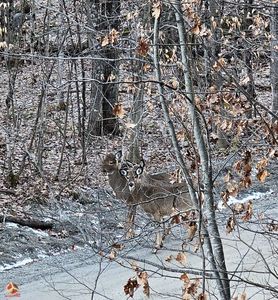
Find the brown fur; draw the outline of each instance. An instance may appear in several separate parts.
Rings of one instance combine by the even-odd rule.
[[[155,221],[160,222],[164,216],[169,216],[175,213],[189,210],[193,208],[193,206],[186,183],[181,183],[171,184],[168,180],[151,179],[144,171],[140,174],[137,174],[136,170],[144,170],[139,165],[135,165],[129,168],[127,172],[128,173],[127,180],[131,194],[127,202],[134,205],[140,205],[146,213],[148,213],[152,215]],[[157,233],[156,240],[156,248],[160,248],[162,245],[162,238],[161,233]]]
[[[127,219],[127,237],[132,237],[134,234],[133,229],[136,210],[136,205],[140,202],[140,198],[136,201],[130,201],[133,197],[129,187],[128,182],[126,178],[120,174],[120,168],[124,165],[126,169],[127,167],[125,163],[121,164],[117,159],[115,155],[111,153],[106,155],[106,156],[102,162],[102,171],[108,174],[109,183],[115,194],[117,198],[124,200],[129,206],[128,214]],[[169,176],[166,174],[161,173],[157,174],[146,174],[146,179],[153,184],[158,182],[162,183],[165,181],[169,182]]]

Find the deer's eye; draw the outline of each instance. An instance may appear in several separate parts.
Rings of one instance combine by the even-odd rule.
[[[142,174],[143,172],[143,168],[139,167],[138,167],[135,172],[136,175],[138,176]]]
[[[127,176],[128,172],[126,171],[128,170],[120,169],[120,171],[119,171],[122,176]]]

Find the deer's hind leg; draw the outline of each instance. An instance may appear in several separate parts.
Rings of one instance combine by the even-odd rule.
[[[155,247],[153,251],[155,253],[160,249],[162,248],[163,244],[163,239],[164,241],[163,236],[164,236],[159,229],[156,233],[155,246]],[[160,225],[162,220],[161,217],[158,213],[154,215],[154,217],[155,221],[159,223]],[[163,226],[165,225],[164,223]]]
[[[171,223],[170,225],[169,221],[162,220],[163,227],[162,242],[162,247],[164,242],[164,240],[166,239],[166,235],[167,236],[170,234],[171,230]]]

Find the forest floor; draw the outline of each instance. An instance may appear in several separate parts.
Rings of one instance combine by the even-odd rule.
[[[5,102],[8,86],[8,74],[4,69],[0,77],[0,121],[1,125],[0,136],[0,164],[1,168],[0,195],[0,212],[2,216],[0,230],[0,278],[1,276],[0,289],[11,280],[19,284],[26,283],[28,270],[23,268],[14,278],[14,267],[37,261],[48,261],[64,253],[74,254],[79,252],[93,250],[101,247],[108,252],[112,250],[108,245],[124,243],[128,247],[135,247],[132,241],[125,240],[124,222],[127,211],[126,205],[114,197],[106,179],[100,169],[101,160],[106,153],[122,149],[126,153],[130,142],[128,129],[130,107],[126,106],[126,117],[119,121],[124,129],[121,137],[94,137],[86,149],[87,164],[82,164],[82,147],[77,131],[77,112],[74,95],[72,99],[72,109],[64,136],[65,111],[59,108],[54,86],[55,79],[49,85],[42,115],[35,135],[34,133],[41,83],[44,79],[40,67],[36,65],[26,65],[18,74],[15,89],[13,117],[8,116]],[[141,142],[141,150],[150,171],[163,171],[173,173],[176,169],[177,165],[161,109],[154,96],[148,101],[142,127],[143,136]],[[263,184],[258,182],[253,173],[254,183],[246,192],[253,202],[255,217],[263,213],[270,220],[277,217],[278,185],[278,167],[277,158],[269,163],[268,170],[270,174]],[[213,144],[214,160],[215,173],[224,166],[216,190],[216,199],[219,201],[225,168],[233,163],[238,157],[228,160],[228,154],[219,152]],[[259,136],[257,145],[249,144],[248,137],[243,148],[254,150],[254,161],[259,161],[270,146],[263,143]],[[8,221],[11,217],[25,221],[36,220],[51,224],[51,229],[36,229]],[[26,155],[26,161],[17,186],[10,186],[7,179],[10,160],[16,174],[19,170]],[[140,238],[141,231],[152,232],[154,226],[142,211],[139,211],[137,227]],[[151,252],[153,236],[146,235],[139,241]],[[224,233],[228,212],[218,211],[221,229]],[[179,141],[185,155],[188,146],[181,128],[177,128],[180,137]],[[258,98],[269,107],[269,91],[258,91]],[[177,110],[181,109],[183,103],[173,102],[172,106]],[[268,77],[269,68],[260,71],[260,76]],[[66,142],[62,158],[61,151],[65,138]],[[263,87],[269,84],[260,79],[260,83]],[[41,154],[43,169],[39,168]],[[36,142],[31,145],[33,134]],[[241,194],[238,198],[243,198],[247,195]],[[43,137],[38,136],[43,131]],[[256,193],[262,193],[258,198]],[[223,163],[227,159],[227,166]]]
[[[140,227],[137,232],[138,237],[129,241],[125,240],[122,226],[126,209],[123,209],[123,204],[103,189],[96,189],[84,193],[83,201],[70,202],[64,202],[54,206],[33,207],[33,215],[37,217],[46,216],[55,223],[54,229],[50,231],[32,230],[27,227],[17,226],[7,222],[0,232],[1,244],[0,297],[5,295],[4,287],[10,281],[14,282],[20,286],[21,298],[25,300],[46,299],[73,299],[91,299],[92,290],[97,291],[93,299],[101,299],[106,298],[116,300],[124,299],[123,287],[129,277],[134,276],[134,270],[128,266],[128,260],[124,259],[125,253],[141,260],[145,259],[159,263],[174,253],[173,248],[180,249],[179,239],[172,236],[166,237],[165,248],[156,255],[152,254],[151,247],[153,236],[144,239],[140,238]],[[271,174],[270,178],[266,185],[256,185],[244,195],[238,199],[242,201],[252,200],[254,217],[263,214],[262,224],[265,220],[278,219],[277,201],[278,197],[278,166],[274,165],[270,170]],[[181,293],[182,284],[178,278],[172,279],[165,285],[163,277],[157,276],[155,267],[151,273],[152,268],[148,266],[150,277],[151,299],[162,299],[162,295],[172,295]],[[255,266],[262,271],[259,258],[250,255],[243,259],[245,251],[250,252],[243,244],[236,249],[233,245],[226,248],[227,261],[228,267],[232,267],[236,262],[236,256],[247,266],[256,260]],[[111,260],[107,259],[102,260],[98,252],[95,241],[102,239],[104,251],[111,251],[109,247],[105,248],[105,243],[111,245],[113,237],[116,243],[124,243],[123,257],[116,264],[117,258]],[[255,231],[241,232],[241,239],[266,254],[265,259],[269,259],[269,245],[256,237]],[[237,238],[237,233],[225,234],[225,223],[229,214],[226,209],[216,212],[219,219],[220,230],[225,246]],[[236,287],[237,293],[246,291],[252,300],[271,299],[271,296],[258,288],[243,287],[240,285]],[[197,268],[196,258],[188,255],[188,267]],[[139,212],[140,225],[146,230],[147,220],[141,212]],[[135,294],[134,299],[145,299],[141,288]],[[174,296],[165,297],[165,299],[175,299]],[[106,209],[98,210],[99,204]],[[127,262],[126,267],[122,266],[122,262]],[[234,251],[239,252],[235,257]],[[257,270],[253,266],[253,271]],[[165,277],[168,272],[164,272]]]
[[[125,204],[114,197],[109,189],[96,188],[94,189],[83,190],[81,195],[77,201],[67,200],[59,202],[48,203],[48,205],[34,205],[29,208],[29,217],[40,220],[44,220],[53,224],[53,228],[45,230],[35,230],[27,226],[24,226],[9,222],[3,223],[0,229],[0,238],[2,242],[0,246],[1,259],[0,264],[0,271],[7,271],[14,267],[30,262],[43,259],[48,256],[57,255],[66,252],[74,252],[81,248],[88,246],[94,248],[100,247],[101,242],[103,249],[110,251],[109,245],[115,244],[128,243],[125,237],[124,225],[127,209]],[[273,163],[269,170],[270,174],[269,179],[265,184],[255,184],[248,192],[241,195],[238,199],[246,199],[247,195],[249,200],[253,201],[254,216],[264,213],[266,219],[275,219],[277,212],[278,190],[278,164]],[[149,220],[140,210],[137,224],[139,232],[141,226],[145,231]],[[217,212],[222,229],[224,231],[228,213],[226,210]],[[152,247],[151,241],[144,246]]]

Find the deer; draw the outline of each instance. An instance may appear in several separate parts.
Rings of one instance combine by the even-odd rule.
[[[170,181],[162,181],[158,179],[151,179],[144,169],[145,165],[144,160],[141,160],[139,164],[132,164],[128,162],[125,167],[120,169],[120,174],[126,179],[130,193],[130,195],[127,201],[130,205],[140,205],[146,213],[150,214],[156,222],[161,223],[165,216],[170,216],[178,212],[186,212],[194,209],[193,203],[191,200],[187,186],[185,182],[171,184]],[[157,232],[155,242],[154,253],[163,246],[163,237],[161,232]]]
[[[134,236],[134,225],[136,210],[136,205],[129,201],[131,195],[131,191],[128,185],[127,178],[120,173],[126,171],[134,164],[129,161],[126,162],[122,160],[122,151],[119,151],[114,154],[110,153],[106,155],[102,162],[102,172],[107,173],[108,177],[109,184],[113,190],[117,198],[123,200],[128,206],[127,223],[126,221],[127,231],[127,238],[130,238]],[[147,176],[151,182],[161,182],[162,185],[164,181],[168,182],[170,179],[169,175],[165,173],[159,173],[155,174],[146,174],[146,178]]]

